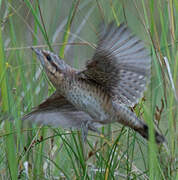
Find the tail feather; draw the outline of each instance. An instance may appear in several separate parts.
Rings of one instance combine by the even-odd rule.
[[[114,107],[117,112],[117,122],[118,122],[133,129],[137,132],[143,137],[148,140],[149,138],[149,129],[146,123],[138,118],[133,112],[128,109],[125,105],[113,102]],[[156,129],[154,130],[155,140],[157,144],[161,144],[161,143],[165,142],[165,139],[163,135],[161,135]]]
[[[142,123],[143,125],[139,128],[136,127],[134,128],[133,129],[138,132],[141,136],[148,140],[149,138],[149,129],[147,125],[143,122]],[[165,140],[164,136],[160,134],[157,130],[154,130],[155,140],[157,144],[163,144],[161,143],[165,142]]]

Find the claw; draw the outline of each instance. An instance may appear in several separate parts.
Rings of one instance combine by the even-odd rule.
[[[92,131],[97,133],[97,134],[101,135],[101,133],[94,125],[90,123],[89,125],[88,123],[88,129]]]

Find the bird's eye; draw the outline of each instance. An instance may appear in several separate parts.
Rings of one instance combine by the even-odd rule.
[[[48,53],[46,56],[46,57],[48,61],[51,61],[51,57]]]

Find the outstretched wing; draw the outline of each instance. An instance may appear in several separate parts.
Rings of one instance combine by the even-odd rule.
[[[61,126],[65,128],[80,128],[82,123],[89,122],[87,121],[91,122],[92,119],[91,118],[89,115],[82,111],[77,110],[69,101],[62,96],[55,92],[55,93],[51,95],[48,99],[43,102],[38,106],[31,112],[23,117],[22,119],[25,120],[30,120],[39,124],[50,125],[54,127],[59,126]]]
[[[95,53],[92,59],[87,62],[86,69],[81,72],[82,77],[87,77],[87,79],[93,80],[102,86],[107,90],[110,95],[117,97],[120,103],[123,103],[129,106],[134,106],[142,96],[145,89],[146,83],[150,75],[151,58],[150,58],[148,50],[144,48],[144,43],[135,36],[131,32],[125,24],[121,24],[118,28],[114,23],[112,23],[105,28],[100,33],[98,45]]]

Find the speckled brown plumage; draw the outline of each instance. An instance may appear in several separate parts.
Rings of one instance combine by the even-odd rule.
[[[100,125],[116,122],[118,122],[135,130],[145,138],[148,139],[148,126],[133,113],[128,107],[130,106],[134,106],[143,95],[146,86],[146,82],[149,80],[150,74],[151,59],[148,52],[144,46],[143,42],[133,35],[126,25],[122,24],[118,27],[113,23],[112,23],[102,30],[100,34],[97,48],[92,59],[87,62],[86,69],[79,71],[71,67],[56,55],[48,51],[33,49],[37,55],[47,74],[50,80],[56,88],[56,92],[50,97],[36,108],[30,113],[26,115],[23,119],[29,119],[42,124],[46,124],[56,126],[82,128],[84,138],[86,138],[88,129],[98,132],[97,127]],[[155,130],[155,138],[157,143],[160,143],[164,142],[164,137],[159,132]]]

